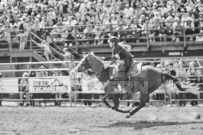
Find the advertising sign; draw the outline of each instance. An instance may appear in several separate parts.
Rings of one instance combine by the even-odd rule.
[[[54,93],[69,92],[71,91],[70,80],[69,76],[61,76],[59,77],[55,76],[57,77],[45,78],[29,78],[29,89],[30,93]]]
[[[16,78],[1,78],[0,81],[0,93],[18,93],[19,92],[18,85],[18,79]]]

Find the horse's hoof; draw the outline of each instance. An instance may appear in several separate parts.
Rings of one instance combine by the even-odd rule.
[[[130,118],[131,116],[129,113],[126,117],[126,118]]]

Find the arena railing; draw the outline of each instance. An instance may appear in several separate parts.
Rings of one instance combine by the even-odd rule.
[[[101,44],[97,45],[99,46],[102,45],[102,46],[106,44],[108,39],[108,38],[103,37],[99,37],[95,38],[94,36],[91,36],[91,34],[93,35],[99,33],[118,33],[119,36],[118,37],[121,41],[125,40],[128,43],[134,45],[146,45],[148,49],[149,48],[155,44],[156,45],[166,45],[171,44],[171,45],[175,43],[176,44],[183,44],[184,48],[186,48],[187,44],[192,44],[192,41],[187,40],[189,39],[187,38],[192,38],[197,36],[201,36],[202,34],[195,33],[191,34],[186,33],[186,30],[190,28],[184,28],[180,30],[182,30],[182,34],[178,35],[174,35],[174,29],[169,29],[173,31],[173,34],[171,35],[162,35],[162,36],[150,34],[157,29],[150,29],[149,27],[150,23],[146,23],[146,29],[142,30],[143,29],[135,30],[114,30],[114,29],[102,31],[93,32],[91,31],[89,32],[90,36],[89,38],[83,38],[84,35],[89,33],[79,32],[78,33],[77,28],[82,27],[100,27],[99,25],[97,26],[93,25],[83,26],[78,26],[70,27],[74,30],[73,31],[68,33],[73,35],[72,36],[73,39],[69,39],[69,40],[61,38],[59,42],[70,42],[74,44],[75,44],[76,48],[86,46],[88,47],[92,45],[93,46],[94,46],[94,42],[97,41],[103,40]],[[66,30],[66,28],[71,28],[69,27],[62,26],[58,26],[56,27],[48,27],[45,29],[57,29]],[[162,41],[151,42],[150,39],[152,38],[156,38],[157,40],[162,39]],[[53,32],[52,35],[61,35],[64,33],[57,32]],[[191,27],[192,30],[200,30],[201,28],[202,27],[197,27],[193,28]],[[178,41],[173,39],[175,38],[180,38],[180,40]],[[203,43],[200,41],[193,41],[194,42],[198,42]],[[109,27],[112,27],[114,25],[109,25]],[[124,33],[124,36],[121,34]],[[160,31],[159,29],[156,31]],[[134,33],[134,34],[131,33],[135,32]],[[163,29],[166,30],[168,29]],[[56,41],[57,43],[57,38]]]
[[[73,99],[69,98],[58,98],[52,99],[54,98],[48,99],[30,99],[30,97],[27,99],[3,99],[3,101],[7,101],[24,102],[33,102],[54,101],[58,101],[63,102],[68,101],[72,102],[71,100]],[[62,69],[60,68],[57,69],[55,68],[51,69],[31,69],[13,70],[2,70],[1,69],[2,73],[7,72],[20,72],[41,71],[39,72],[48,71],[56,71],[67,70],[71,70],[67,68]],[[0,65],[17,65],[21,64],[32,65],[37,65],[49,63],[60,63],[65,61],[54,61],[52,62],[33,62],[9,63],[1,63]],[[42,79],[42,81],[46,80],[47,79],[55,79],[64,80],[64,77],[62,76],[52,77],[54,76],[49,76],[47,77],[41,77],[35,78],[31,77],[28,79],[35,79],[34,81]],[[90,92],[83,92],[75,91],[69,90],[71,91],[68,91],[70,97],[74,96],[74,94],[89,94],[93,96],[91,97],[95,97],[92,95],[98,94],[98,93]],[[188,99],[190,100],[184,99],[171,99],[171,101],[192,101],[202,101],[200,95],[202,92],[200,91],[197,99]],[[77,101],[81,102],[86,101],[97,102],[101,102],[101,99],[96,99],[92,98],[90,99],[81,99],[75,100],[75,102]],[[59,91],[58,92],[54,91],[56,92],[47,92],[50,93],[55,93],[55,95],[64,93],[64,90],[63,92]],[[138,100],[122,100],[122,102],[131,102],[136,101]],[[29,94],[29,92],[23,92],[17,91],[19,92],[13,92],[18,94],[22,94],[24,93]],[[163,94],[165,92],[158,92],[154,91],[156,92],[152,94],[157,94],[161,93]],[[17,77],[19,78],[12,78],[15,79],[24,79],[21,77]],[[157,102],[157,100],[151,100],[149,101],[153,102]],[[22,86],[17,83],[17,82],[21,82],[19,81],[15,81],[18,85],[20,87]],[[10,83],[8,87],[13,86]],[[41,93],[48,93],[46,92],[38,92]],[[158,100],[159,101],[166,101],[164,100]],[[193,59],[194,62],[197,59]],[[197,76],[199,77],[203,77],[203,76]],[[184,92],[180,92],[178,93],[182,93]],[[5,80],[6,78],[3,77]],[[102,93],[100,93],[100,94],[104,94]],[[141,61],[144,62],[146,61]],[[1,79],[2,82],[2,77]],[[178,61],[177,59],[176,61]],[[29,65],[28,67],[30,67]],[[193,75],[192,77],[194,77]],[[5,91],[4,93],[6,93]],[[152,98],[152,95],[151,96]]]
[[[112,24],[106,27],[108,27],[112,28],[112,29],[108,30],[93,32],[91,30],[90,34],[107,33],[118,33],[120,41],[124,41],[123,40],[132,45],[137,45],[146,46],[149,50],[150,46],[159,45],[163,46],[164,45],[182,44],[186,49],[188,45],[192,45],[194,42],[197,43],[199,42],[201,45],[202,41],[191,41],[187,39],[191,38],[190,39],[203,35],[200,33],[196,33],[190,34],[186,33],[187,28],[182,27],[184,28],[182,30],[183,34],[181,35],[174,35],[174,33],[171,35],[161,35],[163,36],[155,35],[154,35],[150,33],[156,30],[154,29],[150,29],[149,27],[150,23],[148,21],[146,24],[146,29],[128,30],[117,30],[113,29],[113,25]],[[60,40],[55,40],[56,42],[60,42],[64,43],[65,42],[69,43],[70,42],[74,44],[77,50],[79,46],[80,47],[91,46],[95,46],[94,43],[97,41],[103,43],[96,45],[97,46],[103,46],[107,44],[107,42],[108,38],[102,37],[94,38],[94,37],[87,39],[81,37],[86,33],[82,32],[78,32],[77,28],[80,27],[88,27],[86,26],[81,26],[77,25],[79,26],[69,27],[61,26],[53,27],[49,27],[41,28],[42,30],[49,29],[58,29],[67,30],[67,28],[73,28],[73,31],[68,33],[73,35],[73,39],[71,40],[60,38]],[[10,52],[11,51],[18,46],[20,41],[17,39],[17,34],[19,34],[19,31],[15,30],[5,30],[5,32],[10,33],[10,37],[6,38],[7,42],[8,40]],[[30,40],[26,43],[29,43],[28,49],[32,50],[32,42]],[[191,29],[199,31],[203,28],[201,27],[192,27]],[[157,40],[162,39],[162,41],[150,42],[152,41],[149,40],[153,38],[156,38]],[[53,36],[58,34],[60,35],[64,34],[59,32],[55,32],[50,34],[54,35]],[[181,40],[179,41],[171,40],[174,38],[181,38]],[[87,25],[90,27],[101,27],[101,25],[96,26],[94,25]],[[27,39],[31,39],[30,33]],[[200,21],[199,22],[202,20],[196,20],[194,22]],[[165,40],[164,41],[165,38],[170,40],[169,41]],[[122,33],[124,33],[124,36],[122,36]],[[30,30],[29,33],[31,32],[33,30]],[[162,22],[158,22],[156,23],[160,23]],[[183,23],[185,22],[180,22]]]

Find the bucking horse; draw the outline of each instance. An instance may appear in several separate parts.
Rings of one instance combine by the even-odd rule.
[[[125,117],[127,118],[131,117],[133,115],[142,108],[144,107],[149,100],[149,94],[156,90],[157,89],[168,80],[172,80],[173,82],[180,91],[185,91],[187,88],[187,86],[183,86],[183,84],[177,79],[168,74],[163,72],[159,69],[155,67],[146,65],[141,67],[141,70],[136,74],[128,74],[131,75],[131,76],[129,81],[122,80],[122,75],[119,77],[112,79],[114,67],[110,67],[106,68],[104,67],[105,63],[101,58],[101,57],[96,56],[92,51],[85,56],[84,57],[72,71],[82,72],[88,70],[88,69],[92,69],[92,70],[99,80],[104,86],[105,95],[104,96],[102,100],[108,107],[113,109],[116,111],[123,113],[130,113]],[[122,87],[121,88],[125,89],[128,94],[133,94],[137,92],[140,92],[140,101],[139,105],[135,108],[131,110],[120,110],[119,107],[119,96],[115,93],[112,98],[114,105],[115,106],[111,106],[106,100],[108,96],[112,93],[118,84]],[[129,72],[132,73],[136,73],[138,62],[134,62]],[[123,67],[123,64],[119,65]]]

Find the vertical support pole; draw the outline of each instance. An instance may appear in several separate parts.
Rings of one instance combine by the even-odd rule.
[[[74,32],[75,30],[74,35],[75,39],[74,37],[75,40],[76,50],[78,53],[78,47],[77,34],[77,26],[74,26]]]
[[[9,45],[9,51],[12,52],[12,40],[11,31],[9,31],[9,40],[10,38]]]
[[[149,50],[150,49],[149,38],[149,32],[148,23],[150,22],[147,22],[147,49]]]
[[[199,106],[200,103],[200,98],[201,92],[198,92],[197,99],[199,100],[197,102]]]
[[[184,43],[184,50],[188,49],[187,48],[186,39],[185,31],[185,27],[183,27],[183,31]]]
[[[32,32],[30,30],[29,35],[30,39],[29,37],[30,40],[30,51],[31,51],[33,47],[32,46]]]

